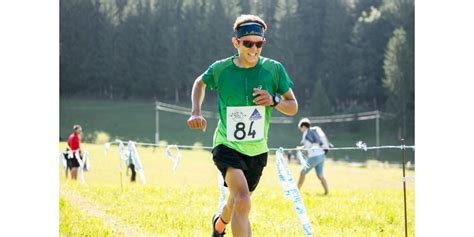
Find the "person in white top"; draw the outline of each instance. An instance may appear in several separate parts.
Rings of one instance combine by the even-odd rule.
[[[323,171],[325,156],[324,143],[319,134],[318,136],[317,130],[310,129],[311,125],[309,119],[303,117],[298,124],[298,128],[303,134],[302,139],[299,145],[303,145],[304,149],[307,149],[308,157],[307,161],[308,165],[302,168],[300,172],[300,176],[298,182],[298,189],[300,189],[304,182],[306,175],[313,167],[324,189],[324,193],[326,196],[329,192],[327,181],[323,175]]]

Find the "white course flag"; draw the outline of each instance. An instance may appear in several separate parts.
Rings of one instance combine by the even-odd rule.
[[[104,156],[107,156],[108,150],[110,149],[110,145],[112,144],[109,143],[105,143],[104,146]],[[123,147],[123,144],[122,145]]]
[[[296,212],[297,216],[301,223],[305,235],[309,236],[313,235],[313,230],[308,217],[307,216],[305,207],[299,191],[294,180],[292,175],[285,160],[282,148],[279,148],[276,153],[276,163],[278,174],[279,179],[284,191],[285,196],[293,201],[294,208]]]
[[[140,174],[141,179],[143,184],[146,184],[146,180],[144,174],[144,170],[139,157],[137,149],[135,145],[135,142],[131,141],[128,142],[128,148],[127,146],[129,157],[130,157],[132,162],[134,165],[135,171]]]
[[[60,152],[60,156],[59,157],[60,161],[66,171],[67,167],[67,162],[64,152]]]
[[[173,173],[175,173],[178,166],[182,157],[182,156],[179,149],[177,145],[168,145],[165,153],[168,158],[172,161],[173,161]],[[172,148],[175,148],[176,150],[176,157],[174,157],[170,149]]]
[[[75,154],[76,159],[78,162],[80,166],[79,169],[79,173],[80,181],[81,183],[85,183],[84,172],[84,163],[82,159],[80,159],[80,153],[78,149]],[[85,157],[87,155],[87,151],[85,151],[84,153]]]
[[[358,141],[356,144],[357,147],[365,151],[367,151],[367,147],[366,143],[362,142],[363,141]]]
[[[218,185],[220,192],[218,207],[217,213],[221,214],[225,204],[226,204],[226,197],[228,189],[224,186],[224,180],[220,171],[219,170],[217,174],[218,180]]]
[[[118,141],[119,145],[119,156],[121,160],[125,160],[128,158],[125,155],[123,142],[122,141]]]
[[[86,147],[83,157],[83,162],[85,166],[84,165],[84,169],[87,171],[90,171],[91,169],[91,165],[90,161],[89,152],[87,148]]]
[[[309,168],[309,165],[304,157],[303,153],[302,153],[301,149],[297,151],[296,156],[300,163],[302,169],[303,168]]]

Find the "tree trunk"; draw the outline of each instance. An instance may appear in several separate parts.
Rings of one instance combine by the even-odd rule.
[[[179,102],[179,91],[178,87],[175,87],[175,104],[178,104]]]

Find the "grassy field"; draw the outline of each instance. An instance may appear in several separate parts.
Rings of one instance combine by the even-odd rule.
[[[65,179],[62,167],[58,169],[60,173],[60,236],[211,236],[211,216],[216,211],[219,194],[217,186],[217,171],[212,162],[211,153],[203,150],[181,150],[183,157],[175,174],[172,170],[172,162],[165,155],[164,149],[154,149],[150,147],[137,147],[144,167],[147,184],[143,185],[137,175],[137,183],[131,183],[123,165],[120,169],[117,146],[112,146],[106,155],[102,145],[82,144],[90,150],[91,170],[85,173],[86,185]],[[325,164],[325,174],[330,187],[330,194],[326,196],[322,195],[323,190],[314,173],[309,174],[302,189],[302,196],[313,228],[318,236],[404,236],[402,173],[400,168],[386,168],[370,165],[363,167],[356,167],[328,159]],[[284,198],[282,188],[279,183],[273,155],[271,155],[258,188],[252,196],[251,225],[254,236],[302,236],[303,233],[290,200]],[[407,182],[407,192],[409,235],[414,236],[414,182]],[[296,163],[290,163],[290,168],[296,179],[299,167]],[[65,143],[59,143],[60,152],[66,147]],[[415,176],[414,171],[407,171],[407,176]],[[123,184],[123,192],[121,186],[121,173]],[[228,236],[233,236],[228,229]]]
[[[145,142],[154,142],[155,130],[155,111],[153,102],[136,102],[74,99],[60,98],[60,136],[64,141],[69,136],[73,124],[81,124],[85,135],[83,141],[94,142],[97,132],[107,133],[111,140],[117,139]],[[208,118],[208,128],[205,132],[188,129],[186,123],[188,116],[160,111],[160,139],[166,141],[170,144],[191,145],[198,142],[206,146],[211,146],[212,138],[218,120]],[[368,120],[354,123],[325,124],[321,125],[332,143],[337,147],[354,146],[357,141],[362,140],[369,146],[375,146],[375,120]],[[301,139],[301,134],[297,128],[296,124],[272,124],[269,131],[269,139],[268,143],[270,147],[295,147]],[[399,150],[381,150],[379,158],[375,158],[375,150],[367,152],[351,151],[334,151],[332,155],[337,160],[349,160],[364,161],[368,159],[375,159],[397,163],[401,160]],[[399,145],[400,141],[396,140],[396,133],[388,128],[386,123],[383,119],[380,124],[381,138],[380,145]],[[414,151],[407,150],[407,159],[414,163]],[[216,104],[205,104],[204,109],[216,111]],[[301,110],[296,117],[296,120],[306,115]],[[407,144],[414,144],[413,139],[407,139]],[[180,104],[189,108],[191,102]],[[280,112],[275,112],[273,116],[283,116]]]

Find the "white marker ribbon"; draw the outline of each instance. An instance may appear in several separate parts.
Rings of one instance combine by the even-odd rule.
[[[226,197],[228,190],[224,185],[224,180],[220,171],[219,170],[217,174],[218,180],[218,185],[220,192],[219,198],[218,207],[217,213],[221,214],[224,207],[226,203]]]
[[[79,173],[80,181],[81,183],[85,183],[84,174],[84,163],[82,159],[80,157],[80,153],[78,148],[75,153],[75,157],[78,162],[80,166],[79,169]]]
[[[105,143],[104,146],[104,156],[107,156],[108,152],[108,151],[110,148],[111,144],[109,143]]]
[[[66,171],[67,168],[67,162],[66,158],[64,154],[64,152],[61,152],[59,157],[60,161]]]
[[[302,225],[303,231],[305,235],[309,236],[313,235],[313,230],[308,217],[307,216],[305,207],[302,199],[298,189],[291,173],[285,160],[283,153],[283,148],[279,148],[276,153],[276,163],[278,174],[279,179],[284,191],[285,196],[293,201],[294,208],[296,213],[299,220]]]
[[[301,150],[298,150],[296,154],[296,156],[300,163],[302,169],[303,168],[309,168],[309,165],[304,157],[304,156]]]
[[[366,143],[361,142],[363,141],[358,141],[356,144],[356,146],[360,149],[365,150],[363,151],[367,151],[367,147]]]
[[[137,149],[134,142],[129,140],[127,148],[128,149],[128,153],[134,165],[135,171],[140,174],[141,179],[143,184],[146,184],[146,180],[144,174],[144,169],[141,163],[138,153]]]
[[[124,148],[123,142],[119,140],[118,143],[119,141],[119,158],[122,160],[127,160],[128,158],[125,153]]]
[[[182,156],[179,149],[177,145],[168,145],[165,153],[168,158],[172,161],[173,161],[173,169],[172,167],[173,173],[175,173],[182,157]],[[171,148],[175,148],[176,150],[176,157],[174,157],[171,151]]]
[[[83,155],[83,161],[85,165],[85,167],[84,167],[86,171],[90,171],[91,167],[89,155],[89,150],[86,148]]]

